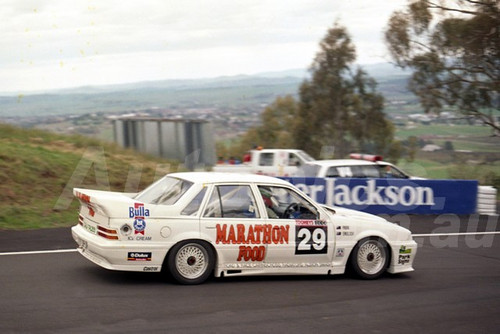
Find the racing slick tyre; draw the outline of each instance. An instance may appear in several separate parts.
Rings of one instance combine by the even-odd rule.
[[[177,243],[171,250],[168,255],[167,262],[169,272],[173,279],[182,284],[191,285],[202,283],[208,279],[212,273],[215,263],[214,251],[209,244],[203,241],[188,241],[190,240]]]
[[[375,279],[381,276],[385,271],[388,265],[389,257],[388,249],[384,240],[377,238],[364,238],[357,243],[351,255],[350,262],[352,271],[359,277],[363,279]]]

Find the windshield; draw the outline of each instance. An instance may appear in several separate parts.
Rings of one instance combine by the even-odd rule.
[[[314,161],[315,159],[310,156],[310,155],[303,151],[298,151],[295,153],[305,161],[308,162],[310,161]]]
[[[400,178],[405,179],[410,177],[405,173],[394,166],[387,164],[380,163],[378,166],[380,171],[381,177],[390,178]]]
[[[320,167],[316,165],[312,164],[304,164],[306,165],[302,165],[297,171],[295,175],[295,176],[300,177],[317,177],[318,173]]]
[[[171,177],[166,176],[153,184],[138,194],[135,198],[136,200],[141,201],[145,203],[154,204],[171,205],[176,203],[181,196],[192,186],[192,183],[187,181]]]

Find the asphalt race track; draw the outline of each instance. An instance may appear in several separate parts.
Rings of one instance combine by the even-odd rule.
[[[500,235],[494,232],[500,230],[499,216],[401,216],[388,217],[411,229],[421,247],[415,261],[415,272],[401,275],[387,275],[376,281],[364,281],[345,276],[311,276],[255,277],[213,279],[200,286],[181,286],[166,281],[162,274],[117,272],[105,270],[91,263],[74,251],[75,245],[67,228],[35,231],[0,231],[0,333],[290,333],[500,333]],[[60,250],[55,252],[30,253],[41,250]]]

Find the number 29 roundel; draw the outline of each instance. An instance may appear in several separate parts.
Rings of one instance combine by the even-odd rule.
[[[297,221],[296,228],[296,233],[295,238],[296,242],[295,255],[310,254],[327,254],[327,246],[328,242],[327,237],[327,226],[325,222],[319,221]]]

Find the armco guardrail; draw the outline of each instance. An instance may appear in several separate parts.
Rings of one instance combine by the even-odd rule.
[[[492,199],[495,204],[496,192],[492,196],[488,187],[487,195],[483,195],[485,191],[477,189],[484,188],[478,186],[478,181],[472,180],[428,180],[406,179],[370,179],[348,178],[318,178],[284,177],[284,179],[292,183],[320,203],[339,206],[363,211],[376,214],[396,214],[400,213],[417,214],[441,214],[445,213],[464,214],[484,213],[486,211],[478,211],[478,198],[482,210],[488,209],[489,214],[495,214],[496,208],[491,209],[490,204],[483,206],[483,196],[489,204]]]

